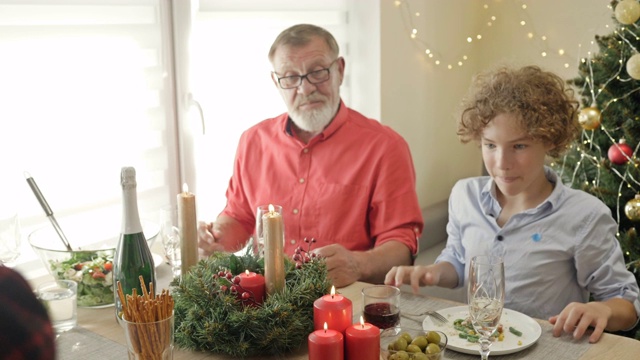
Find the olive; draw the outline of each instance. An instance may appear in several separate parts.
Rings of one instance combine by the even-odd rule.
[[[404,332],[399,336],[405,339],[408,344],[412,342],[412,337],[408,332]]]
[[[418,346],[421,350],[422,351],[427,347],[428,343],[427,337],[422,335],[414,338],[411,344],[414,345]]]
[[[413,360],[429,360],[428,356],[425,354],[421,352],[419,353],[414,353],[413,356]]]
[[[399,351],[394,355],[397,355],[397,360],[409,360],[410,358],[408,353],[404,351]]]
[[[441,340],[441,338],[439,334],[437,332],[433,331],[428,331],[426,335],[426,338],[429,344],[430,343],[439,344]]]
[[[390,354],[388,358],[388,360],[398,360],[397,354],[395,353],[391,354]]]
[[[409,353],[421,353],[422,351],[419,346],[412,344],[411,344],[407,346],[406,351]]]
[[[434,343],[430,343],[425,350],[425,353],[428,354],[436,354],[440,352],[441,351],[439,345]]]
[[[401,338],[396,339],[393,346],[395,351],[402,351],[406,350],[408,344],[405,338],[399,337]]]

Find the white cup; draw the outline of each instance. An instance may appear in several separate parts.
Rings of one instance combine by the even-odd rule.
[[[77,325],[77,282],[70,280],[57,280],[43,283],[37,286],[37,296],[47,310],[53,328],[58,334],[71,329]]]

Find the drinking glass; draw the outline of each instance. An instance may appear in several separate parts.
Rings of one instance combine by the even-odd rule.
[[[180,233],[178,225],[178,219],[177,206],[173,205],[168,205],[160,208],[160,235],[166,257],[172,269],[173,277],[179,277],[181,273],[181,258],[180,237]]]
[[[72,329],[77,325],[77,283],[72,280],[55,280],[39,284],[36,290],[37,296],[46,309],[54,330],[59,333]]]
[[[263,223],[262,219],[265,214],[269,213],[269,205],[262,205],[257,207],[256,216],[256,232],[253,237],[253,252],[257,255],[264,256],[264,242]],[[278,205],[272,205],[276,213],[282,214],[282,206]]]
[[[122,325],[124,327],[126,340],[128,349],[128,360],[169,360],[173,359],[174,342],[174,313],[169,316],[161,320],[153,322],[137,322],[121,319]]]
[[[474,256],[471,260],[469,269],[468,292],[469,311],[472,324],[475,330],[480,336],[480,352],[482,360],[487,360],[489,355],[491,342],[489,339],[496,329],[499,323],[504,305],[505,289],[504,264],[501,257],[486,255]]]
[[[18,214],[15,212],[11,212],[7,213],[0,213],[0,264],[10,263],[17,259],[20,254],[21,234],[20,224]]]
[[[374,325],[381,329],[381,330],[398,326],[400,325],[400,289],[394,286],[384,285],[375,285],[362,288],[363,302],[363,317],[365,321]]]

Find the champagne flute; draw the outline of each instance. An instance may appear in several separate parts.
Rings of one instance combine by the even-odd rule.
[[[474,256],[471,260],[469,269],[468,292],[469,311],[472,324],[475,330],[480,336],[480,352],[482,360],[487,360],[490,352],[491,341],[489,339],[496,329],[499,323],[504,305],[505,289],[504,264],[502,257],[481,255],[482,256]]]
[[[0,212],[0,265],[13,262],[17,259],[20,254],[21,236],[21,231],[19,218],[17,212],[11,212],[7,214]]]
[[[177,206],[173,205],[168,205],[161,208],[160,213],[160,234],[166,257],[172,269],[173,276],[178,278],[181,274],[181,260],[180,237],[180,233],[178,225],[178,221]]]

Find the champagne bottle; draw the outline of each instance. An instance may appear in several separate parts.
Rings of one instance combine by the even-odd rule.
[[[136,189],[137,185],[135,169],[131,167],[123,167],[121,171],[121,182],[123,198],[122,226],[113,264],[114,296],[116,308],[116,317],[120,320],[122,305],[117,292],[117,283],[120,282],[124,295],[132,294],[132,289],[137,289],[137,294],[141,296],[142,292],[139,276],[143,277],[145,286],[149,289],[149,284],[152,283],[155,290],[155,269],[152,256],[142,228],[138,210]]]

